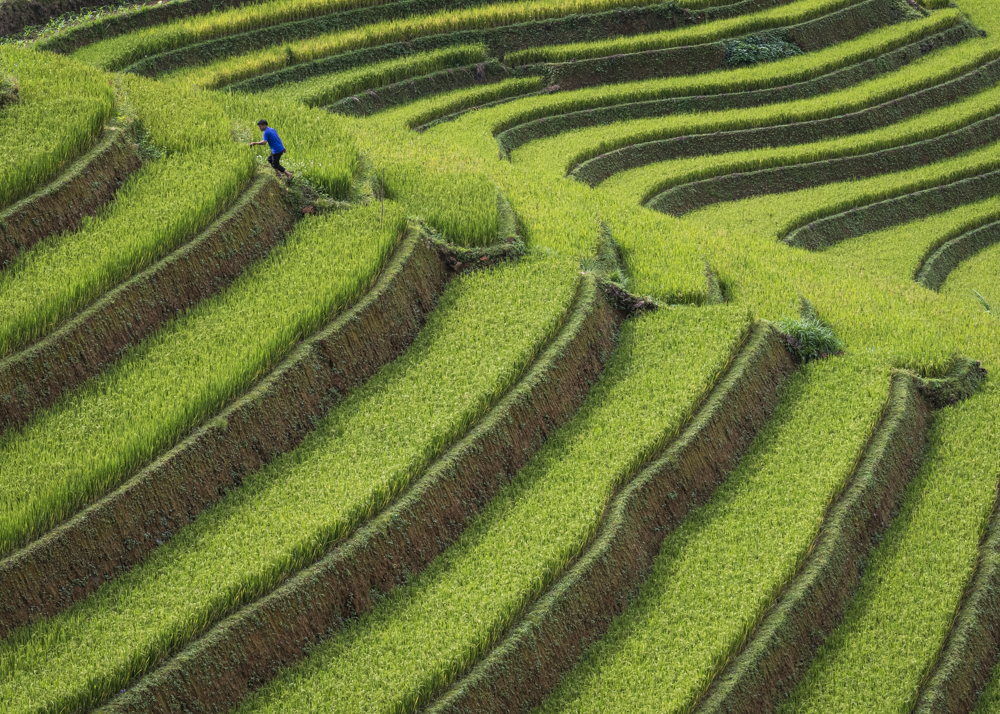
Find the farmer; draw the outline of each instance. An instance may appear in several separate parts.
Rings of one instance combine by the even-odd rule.
[[[266,144],[269,146],[271,153],[267,160],[275,170],[279,176],[284,176],[291,181],[293,175],[289,172],[280,164],[280,160],[285,151],[284,147],[275,129],[269,127],[267,120],[261,119],[256,123],[263,134],[263,141],[251,142],[250,145],[255,146]]]

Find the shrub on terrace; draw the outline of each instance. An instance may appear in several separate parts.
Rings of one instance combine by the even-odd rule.
[[[779,60],[803,54],[802,50],[797,44],[788,41],[779,35],[769,33],[760,35],[738,38],[724,41],[726,56],[726,64],[730,67],[738,67]]]
[[[840,354],[844,349],[844,345],[833,332],[831,328],[809,314],[800,319],[784,319],[777,323],[778,329],[784,334],[786,343],[790,351],[797,360],[804,363],[817,359],[823,359],[829,356]]]

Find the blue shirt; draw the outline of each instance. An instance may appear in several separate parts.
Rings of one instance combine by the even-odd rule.
[[[275,129],[268,127],[263,132],[263,138],[267,143],[272,153],[279,153],[284,151],[285,149]]]

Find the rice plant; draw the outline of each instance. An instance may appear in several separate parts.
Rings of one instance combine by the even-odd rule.
[[[380,87],[405,79],[449,68],[477,63],[487,59],[486,48],[482,45],[461,45],[456,47],[408,56],[400,59],[385,62],[350,71],[320,76],[283,86],[280,91],[284,101],[298,102],[310,107],[321,107],[364,90]]]
[[[7,713],[34,711],[39,706],[73,709],[97,704],[229,612],[264,593],[342,539],[405,488],[438,455],[486,412],[516,380],[560,325],[575,296],[578,277],[570,262],[526,260],[515,266],[469,275],[452,282],[412,349],[343,401],[297,450],[273,462],[155,552],[148,562],[108,584],[81,606],[21,630],[0,643],[0,702]],[[369,230],[357,237],[371,236],[373,209],[361,211]]]
[[[5,355],[44,334],[111,287],[138,272],[193,237],[212,222],[216,215],[235,200],[255,171],[251,154],[229,144],[199,153],[181,153],[153,162],[132,176],[119,191],[114,202],[95,217],[85,217],[80,229],[40,243],[14,260],[0,276],[0,354]],[[214,170],[204,171],[207,162]]]
[[[0,74],[7,78],[8,91],[16,84],[18,101],[0,111],[0,132],[5,137],[0,153],[4,169],[0,174],[0,210],[38,189],[76,158],[85,153],[100,136],[106,123],[112,118],[115,104],[113,90],[102,73],[60,57],[8,46],[0,48]]]
[[[986,313],[994,317],[998,317],[994,312],[989,302],[984,298],[982,294],[975,290],[972,291],[976,299],[983,308]]]
[[[755,32],[800,23],[855,4],[861,0],[802,0],[762,11],[693,27],[592,42],[535,47],[511,53],[507,58],[510,63],[527,64],[538,62],[559,62],[692,45],[745,35]],[[743,62],[737,62],[732,66],[737,66]]]
[[[375,206],[304,221],[287,241],[236,281],[226,292],[197,306],[136,348],[116,366],[41,415],[17,434],[6,433],[0,443],[0,553],[5,553],[63,519],[95,497],[104,494],[266,374],[299,341],[352,302],[372,283],[400,236],[405,215],[391,203],[382,229]],[[233,334],[245,335],[247,339],[233,340]]]
[[[214,62],[201,67],[181,71],[176,74],[206,88],[217,88],[289,66],[359,49],[394,42],[401,42],[424,36],[450,33],[462,30],[480,29],[616,8],[621,4],[618,0],[536,0],[531,2],[501,3],[382,22],[349,30],[291,42],[284,45]],[[801,0],[806,3],[828,8],[859,0]],[[736,25],[732,32],[745,31],[750,25]]]
[[[615,620],[605,637],[589,652],[540,709],[544,714],[559,712],[652,711],[672,713],[690,711],[713,678],[740,647],[746,634],[752,632],[784,585],[792,579],[808,553],[830,502],[846,483],[871,430],[878,421],[888,388],[888,376],[857,359],[841,358],[806,365],[789,383],[776,413],[737,468],[716,491],[711,501],[665,539],[649,578],[624,616]],[[841,435],[837,440],[821,437],[832,430]]]
[[[385,602],[324,644],[301,666],[293,667],[244,704],[239,712],[276,712],[313,706],[340,712],[400,712],[411,701],[429,701],[481,657],[594,538],[610,497],[658,448],[676,434],[700,396],[711,387],[747,328],[746,315],[730,309],[666,309],[626,324],[619,347],[604,375],[577,416],[554,436],[453,546],[414,582],[394,592]],[[646,399],[649,394],[661,395],[654,406]]]

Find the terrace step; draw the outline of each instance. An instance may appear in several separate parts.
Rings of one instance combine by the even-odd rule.
[[[776,407],[781,388],[795,369],[781,337],[773,327],[759,322],[726,372],[678,438],[613,499],[595,542],[566,573],[547,591],[502,641],[461,680],[428,708],[433,712],[520,712],[540,703],[578,659],[587,645],[603,634],[614,616],[624,611],[630,595],[647,574],[663,540],[697,506],[706,502],[739,460]]]
[[[569,90],[621,82],[703,74],[730,68],[727,46],[728,39],[689,46],[647,51],[545,65],[549,72],[549,84],[558,84],[562,90]],[[796,46],[803,52],[814,52],[878,29],[912,19],[913,9],[902,0],[864,0],[864,1],[818,18],[794,25],[745,36],[774,38]]]
[[[932,418],[932,410],[962,400],[976,390],[986,374],[977,363],[961,359],[947,380],[923,380],[911,372],[896,371],[891,379],[889,400],[848,485],[829,509],[807,559],[739,653],[716,678],[696,709],[699,714],[772,711],[791,691],[811,664],[812,657],[843,617],[861,581],[869,555],[898,512],[908,483],[921,465]]]
[[[34,344],[0,361],[0,432],[25,425],[38,410],[53,406],[62,396],[104,370],[124,353],[185,309],[223,290],[251,264],[265,255],[291,229],[294,219],[284,201],[283,193],[274,179],[261,173],[234,206],[195,239],[108,293],[55,331]]]
[[[917,714],[966,714],[974,710],[984,688],[994,675],[994,669],[1000,658],[1000,499],[998,499],[986,530],[979,546],[979,553],[975,573],[962,599],[961,605],[943,648],[920,689],[913,712]]]
[[[621,315],[608,304],[592,276],[584,276],[568,322],[517,385],[467,435],[444,454],[394,504],[313,565],[291,578],[275,591],[240,611],[105,707],[106,712],[167,712],[179,707],[192,711],[212,711],[230,708],[252,690],[267,682],[280,668],[303,658],[314,644],[373,607],[381,595],[413,577],[457,539],[463,530],[556,430],[578,410],[614,348]]]
[[[959,206],[988,199],[1000,193],[1000,171],[994,171],[939,186],[854,208],[817,219],[795,229],[781,240],[788,245],[813,250],[821,250],[842,241],[875,232],[947,211]]]
[[[40,40],[35,44],[36,49],[63,54],[68,54],[86,45],[130,33],[134,31],[209,12],[218,11],[221,7],[232,8],[254,3],[258,0],[169,0],[130,8],[124,12],[114,14],[66,28],[49,37]]]
[[[748,129],[686,135],[628,145],[580,163],[569,172],[570,176],[593,187],[606,180],[616,173],[655,163],[700,156],[757,150],[808,143],[871,131],[902,122],[921,113],[933,110],[976,94],[1000,82],[1000,60],[994,60],[959,77],[872,107],[834,117]]]
[[[278,70],[225,85],[234,91],[261,92],[285,83],[297,81],[321,74],[346,71],[368,64],[406,56],[416,52],[426,52],[464,44],[485,44],[490,54],[501,61],[509,53],[542,45],[561,44],[604,38],[611,30],[622,37],[673,28],[679,10],[670,3],[642,8],[619,9],[496,26],[482,29],[457,30],[449,33],[418,36],[408,40],[355,50],[310,61],[297,62],[293,56],[290,65]],[[561,67],[589,62],[585,60],[580,63],[525,65],[520,71],[532,74],[548,71],[551,84],[560,82],[552,78]],[[647,52],[620,56],[644,60]],[[895,3],[897,0],[862,0],[873,3]],[[710,43],[694,47],[716,46],[722,43]],[[599,83],[610,81],[606,74]],[[214,83],[211,88],[222,88]]]
[[[314,427],[317,419],[410,345],[440,296],[451,274],[442,253],[413,227],[376,284],[363,299],[293,351],[274,371],[219,415],[117,489],[23,549],[0,561],[0,636],[25,623],[57,613],[97,589],[104,582],[144,561],[149,553],[250,473],[298,445]]]
[[[78,229],[84,217],[95,215],[101,207],[110,202],[125,180],[141,166],[141,160],[134,139],[128,131],[109,126],[105,128],[103,136],[89,152],[75,162],[52,183],[0,213],[0,267],[6,267],[22,252],[49,236]]]
[[[792,192],[828,184],[876,177],[885,174],[906,171],[957,156],[972,150],[985,147],[1000,140],[1000,115],[995,115],[936,137],[870,153],[712,177],[673,187],[651,198],[646,204],[650,208],[674,216],[680,216],[720,203],[767,195]],[[789,238],[784,242],[800,245]]]
[[[371,89],[342,99],[323,108],[333,113],[362,117],[437,94],[463,88],[502,81],[512,76],[508,68],[495,60],[488,60],[474,65],[455,67]]]
[[[250,52],[280,44],[377,23],[440,11],[474,8],[490,4],[489,0],[401,0],[271,26],[213,39],[145,57],[126,67],[124,71],[151,76],[185,67],[204,63],[206,58],[215,59]],[[510,26],[545,30],[533,44],[550,44],[602,38],[606,36],[609,21],[622,36],[674,29],[733,17],[787,4],[795,0],[743,0],[728,5],[691,11],[668,2],[644,7],[625,7],[598,13],[586,13]],[[523,42],[512,45],[498,38],[492,42],[498,42],[505,48],[497,53],[502,58],[503,53],[532,46]]]
[[[773,88],[708,95],[673,97],[599,107],[537,118],[508,127],[495,134],[503,158],[509,158],[511,152],[532,141],[553,137],[565,132],[623,121],[660,117],[674,114],[712,112],[755,107],[809,98],[842,90],[900,69],[941,48],[954,46],[968,39],[981,36],[982,32],[970,23],[961,20],[954,26],[877,56],[822,75],[812,79]]]
[[[923,286],[933,290],[939,290],[951,272],[963,261],[969,259],[987,248],[1000,242],[1000,221],[995,221],[966,232],[944,243],[923,262],[914,279]]]

